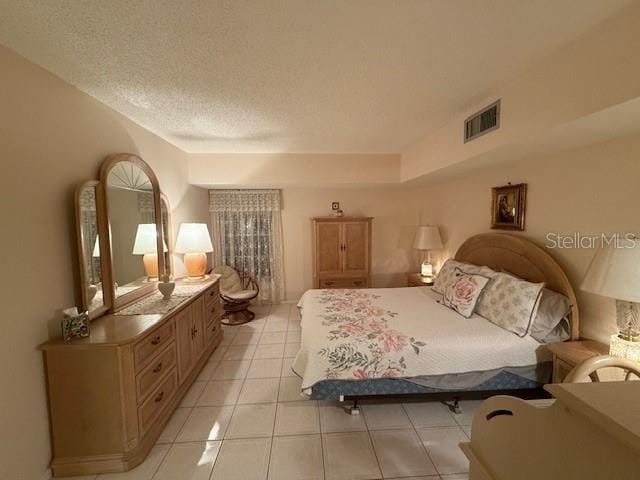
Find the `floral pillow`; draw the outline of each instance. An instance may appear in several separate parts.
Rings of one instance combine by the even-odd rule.
[[[490,284],[485,289],[478,305],[477,313],[493,323],[521,337],[525,336],[530,333],[532,325],[537,313],[543,289],[545,283],[532,283],[505,273],[496,273],[491,280]]]
[[[444,295],[446,290],[456,282],[458,275],[457,270],[460,270],[468,274],[477,274],[488,277],[492,277],[496,272],[488,267],[483,267],[462,262],[457,261],[452,259],[448,259],[441,268],[434,280],[433,290],[439,294]]]
[[[456,311],[466,318],[472,317],[479,298],[484,288],[491,278],[480,275],[467,273],[456,267],[455,271],[456,277],[453,283],[445,290],[442,302],[444,305]]]

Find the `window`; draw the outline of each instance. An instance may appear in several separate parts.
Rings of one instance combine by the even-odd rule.
[[[260,299],[276,303],[284,299],[284,284],[282,252],[282,236],[280,198],[281,194],[280,190],[210,190],[210,208],[212,223],[212,232],[214,248],[214,257],[216,265],[228,265],[239,271],[251,274],[257,281],[260,287]]]

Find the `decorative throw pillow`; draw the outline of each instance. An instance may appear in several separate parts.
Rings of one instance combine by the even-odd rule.
[[[521,337],[525,336],[530,333],[531,327],[537,311],[544,283],[534,283],[526,281],[505,273],[496,273],[485,289],[477,307],[477,313],[493,323]]]
[[[434,280],[433,291],[443,295],[448,288],[456,282],[457,278],[456,269],[459,269],[468,274],[479,275],[485,276],[491,278],[496,272],[485,266],[479,266],[457,261],[453,259],[448,259],[441,268]]]
[[[444,305],[456,311],[466,318],[469,318],[474,312],[476,305],[484,287],[486,286],[490,279],[481,275],[467,273],[456,267],[455,272],[456,277],[452,285],[448,287],[444,294],[442,302]]]

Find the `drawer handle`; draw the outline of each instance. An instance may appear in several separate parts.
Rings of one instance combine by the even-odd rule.
[[[216,309],[215,307],[212,307],[210,313],[213,313],[211,314],[215,313]]]
[[[154,372],[152,373],[157,373],[161,371],[163,365],[161,361],[152,371]]]
[[[158,345],[161,341],[161,336],[157,335],[159,336],[155,336],[151,341],[151,344],[154,345]]]
[[[325,285],[330,286],[331,286],[335,283],[331,281],[327,281],[326,280]]]
[[[154,399],[156,403],[161,402],[163,400],[164,396],[164,391],[161,391]]]
[[[357,285],[362,285],[363,282],[361,281],[354,281],[354,284]]]

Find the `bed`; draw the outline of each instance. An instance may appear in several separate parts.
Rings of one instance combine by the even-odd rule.
[[[302,391],[312,399],[337,400],[357,400],[366,398],[397,397],[444,399],[483,398],[499,393],[532,398],[545,396],[540,386],[549,382],[551,371],[551,357],[546,346],[529,336],[519,337],[475,314],[467,319],[438,302],[441,296],[427,287],[351,290],[310,290],[304,294],[299,304],[302,317],[301,347],[292,368],[302,379]],[[569,317],[570,339],[578,339],[578,311],[574,292],[563,270],[548,253],[524,237],[492,233],[473,236],[463,243],[455,255],[457,261],[489,267],[498,272],[505,271],[532,282],[545,282],[547,288],[566,296],[572,302]]]

